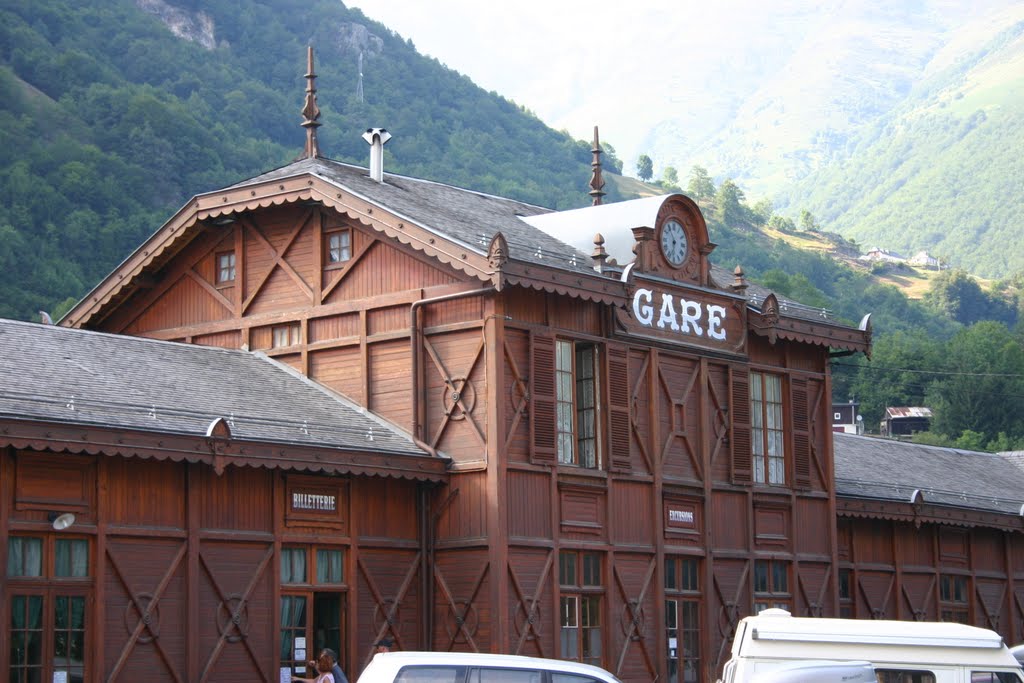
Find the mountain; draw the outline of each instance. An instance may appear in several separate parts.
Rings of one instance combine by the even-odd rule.
[[[1002,278],[1024,269],[1024,194],[1018,189],[1024,182],[1020,158],[1024,110],[1024,4],[1007,0],[967,3],[933,0],[882,6],[868,0],[828,4],[774,3],[761,31],[742,31],[752,38],[705,57],[672,92],[679,103],[654,125],[643,142],[659,166],[670,165],[683,170],[699,164],[719,180],[732,177],[754,197],[773,197],[778,208],[794,216],[807,208],[828,228],[869,246],[909,252],[928,250],[980,275]],[[736,18],[739,29],[748,19]]]
[[[367,165],[369,149],[360,134],[369,127],[386,126],[394,136],[385,151],[385,170],[428,178],[555,208],[567,208],[589,204],[590,142],[572,139],[501,96],[484,91],[463,76],[417,53],[412,43],[334,0],[119,0],[1,0],[0,5],[0,307],[0,317],[35,318],[39,309],[57,312],[82,295],[194,194],[222,187],[286,163],[302,151],[304,132],[300,126],[307,44],[315,47],[321,117],[320,146],[325,157]],[[610,148],[604,159],[609,172],[619,167]],[[362,98],[358,93],[362,55]]]

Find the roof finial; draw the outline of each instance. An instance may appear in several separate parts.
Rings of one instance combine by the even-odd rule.
[[[320,116],[320,111],[317,104],[313,55],[313,49],[311,45],[307,49],[308,67],[305,76],[307,81],[305,101],[302,113],[304,119],[301,125],[306,129],[306,140],[303,158],[318,158],[320,154],[317,138],[316,130],[321,124],[318,120]]]
[[[602,197],[606,194],[603,190],[605,182],[603,182],[600,156],[602,152],[599,142],[598,128],[595,124],[594,128],[593,149],[592,148],[593,159],[591,163],[593,170],[592,176],[590,182],[591,191],[589,193],[592,198],[592,205],[602,205]]]

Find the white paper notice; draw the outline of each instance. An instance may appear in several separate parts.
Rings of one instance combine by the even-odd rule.
[[[295,660],[304,660],[306,655],[305,649],[296,649],[294,656]]]
[[[296,650],[300,649],[304,650],[306,647],[306,637],[296,637],[294,641],[294,647]]]
[[[669,638],[668,641],[668,645],[669,649],[673,649],[673,650],[677,648],[677,639],[675,638]]]
[[[291,683],[292,678],[291,667],[280,667],[279,683]]]
[[[53,671],[53,683],[68,683],[68,671]]]

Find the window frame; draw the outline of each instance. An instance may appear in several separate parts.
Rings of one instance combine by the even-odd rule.
[[[236,265],[237,267],[237,257],[234,249],[230,249],[216,252],[214,261],[215,273],[215,285],[218,287],[227,287],[235,285],[237,276]],[[226,268],[222,264],[223,258],[230,258],[230,263]],[[222,277],[226,269],[230,274],[230,278]]]
[[[780,608],[792,612],[793,595],[790,589],[791,581],[790,572],[792,563],[787,560],[769,559],[755,559],[751,580],[751,591],[753,606],[753,614],[757,614],[764,609],[773,608]],[[759,590],[760,567],[765,567],[764,577],[766,581]],[[784,580],[785,585],[781,587],[777,585],[780,575]]]
[[[271,349],[282,349],[291,348],[302,344],[302,328],[300,322],[291,322],[283,324],[271,326]],[[286,343],[279,343],[279,333],[287,337]]]
[[[602,666],[604,654],[605,622],[604,554],[596,551],[568,549],[559,551],[558,577],[559,583],[558,605],[559,621],[559,659]],[[567,652],[568,638],[570,634],[575,656]],[[594,634],[596,634],[597,654],[591,650],[595,642]],[[567,567],[566,561],[572,557],[572,568]],[[572,605],[571,615],[566,609]]]
[[[284,604],[303,604],[301,623],[295,625],[293,617],[287,627],[280,622],[277,626],[279,636],[278,649],[278,668],[291,668],[293,675],[309,675],[307,661],[315,658],[316,652],[325,645],[315,641],[322,635],[317,628],[320,599],[337,595],[339,614],[337,646],[329,642],[327,646],[337,649],[338,663],[344,671],[348,661],[345,637],[347,628],[346,615],[350,607],[350,596],[351,588],[346,564],[348,560],[349,546],[325,543],[293,542],[284,541],[281,546],[278,564],[279,605],[281,610],[280,620],[285,616]],[[340,581],[321,580],[319,570],[323,552],[339,552]],[[304,575],[301,580],[285,581],[284,564],[288,555],[295,553],[293,560],[301,556]],[[294,656],[294,636],[299,634],[306,638],[306,652],[304,658],[285,658],[283,650],[287,644],[289,656]],[[292,561],[293,568],[299,563]]]
[[[941,573],[938,578],[939,608],[939,621],[971,625],[970,577],[962,574]]]
[[[323,259],[324,269],[336,269],[345,267],[352,260],[354,243],[352,227],[332,227],[323,231]],[[332,245],[332,240],[338,237],[339,243],[336,247]],[[332,256],[337,249],[339,258],[333,260]],[[347,240],[341,240],[342,236],[347,236]]]
[[[601,412],[600,345],[595,342],[555,338],[554,343],[554,368],[555,452],[557,464],[595,470],[602,468],[602,447]],[[590,444],[589,452],[584,457],[585,444]]]
[[[770,372],[751,370],[749,374],[751,451],[752,465],[751,477],[754,484],[778,487],[787,487],[790,467],[787,467],[788,455],[788,442],[791,430],[787,429],[786,375]],[[766,400],[769,396],[767,390],[769,380],[774,384],[771,398],[779,400]],[[778,455],[772,454],[772,443]],[[773,463],[781,472],[781,476],[773,467]]]

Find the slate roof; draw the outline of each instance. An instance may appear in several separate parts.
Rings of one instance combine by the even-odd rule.
[[[1024,471],[997,454],[915,444],[902,441],[840,433],[834,433],[834,442],[836,495],[841,498],[855,498],[909,503],[915,490],[920,490],[924,504],[946,506],[1019,515],[1024,505]]]
[[[593,260],[581,245],[589,247],[596,232],[602,232],[608,242],[627,240],[630,250],[633,242],[632,227],[652,225],[658,208],[671,194],[558,212],[525,203],[423,179],[385,173],[383,184],[372,180],[365,168],[323,158],[303,159],[236,184],[234,188],[311,173],[342,187],[356,196],[381,206],[398,215],[480,254],[486,254],[492,237],[500,231],[507,240],[510,259],[593,275]],[[778,296],[781,313],[790,317],[833,322],[833,315],[826,309],[810,307]],[[753,307],[758,310],[770,291],[750,283],[745,295]],[[732,270],[712,265],[712,279],[724,287],[733,282]],[[566,243],[566,226],[578,225],[579,238]]]
[[[287,367],[257,353],[161,341],[0,319],[0,419],[89,425],[202,437],[214,419],[223,417],[230,425],[232,440],[344,449],[361,452],[428,456],[400,430]]]
[[[347,189],[356,196],[384,207],[390,211],[480,254],[486,255],[491,239],[499,230],[507,240],[510,258],[551,267],[593,274],[593,262],[590,256],[520,220],[519,216],[528,216],[546,213],[551,210],[529,204],[432,181],[385,173],[383,184],[372,180],[365,168],[322,158],[301,160],[242,182],[232,187],[237,187],[309,173],[314,174]]]

